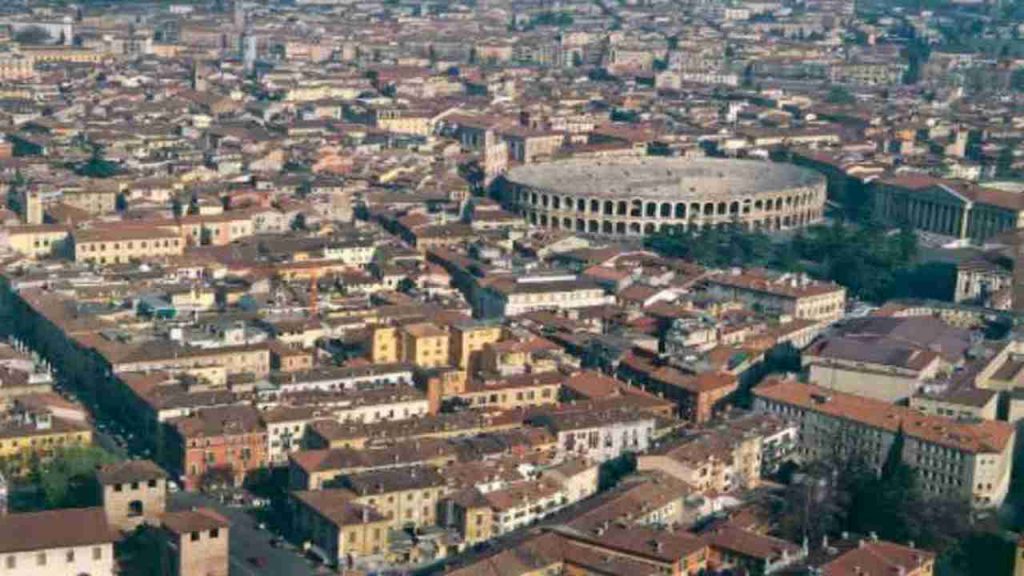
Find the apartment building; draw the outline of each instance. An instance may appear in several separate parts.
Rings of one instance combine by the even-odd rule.
[[[793,381],[769,381],[754,390],[755,409],[795,420],[800,424],[800,447],[798,457],[805,461],[827,457],[837,453],[858,453],[867,458],[868,463],[880,470],[897,435],[901,433],[905,439],[901,457],[904,462],[918,471],[921,486],[926,494],[962,498],[979,508],[998,507],[1004,500],[1009,489],[1015,433],[1011,424],[996,421],[964,422],[945,417],[924,414],[913,409]]]
[[[820,547],[811,551],[801,563],[784,571],[787,576],[801,574],[820,574],[828,576],[863,573],[863,574],[888,573],[910,576],[933,576],[935,566],[936,554],[928,550],[881,540],[874,537],[861,538],[850,536],[846,538],[828,540],[827,537]]]
[[[240,374],[250,374],[259,377],[266,376],[270,370],[270,346],[266,344],[224,346],[211,348],[185,347],[170,341],[142,341],[125,344],[113,341],[105,335],[82,335],[79,340],[95,345],[97,350],[109,359],[113,371],[117,373],[165,370],[176,373],[189,373],[209,377],[220,372],[225,377]]]
[[[840,319],[845,312],[846,290],[837,284],[812,280],[803,275],[785,274],[774,277],[751,271],[741,272],[736,271],[708,277],[705,281],[708,293],[714,298],[739,301],[752,308],[775,314],[786,315],[799,319],[830,322]]]
[[[924,413],[964,420],[998,420],[999,395],[998,391],[969,387],[950,387],[934,391],[923,391],[910,398],[910,406]]]
[[[364,472],[343,477],[339,486],[350,490],[356,495],[354,502],[370,507],[389,520],[390,529],[400,530],[410,527],[417,529],[436,525],[438,504],[447,492],[447,480],[436,468],[424,466],[412,466],[407,468]]]
[[[798,432],[796,425],[771,414],[752,414],[725,421],[716,427],[699,432],[675,442],[668,443],[648,454],[638,455],[637,470],[657,470],[683,481],[701,492],[728,493],[737,490],[753,489],[761,485],[762,474],[774,472],[781,462],[794,454]]]
[[[505,534],[529,525],[555,512],[559,509],[569,504],[568,497],[561,485],[551,480],[542,479],[517,483],[504,488],[482,494],[493,514],[493,531],[495,535]]]
[[[677,407],[677,414],[688,421],[699,424],[708,421],[723,410],[729,398],[736,391],[740,380],[734,375],[722,372],[704,372],[697,374],[687,373],[673,366],[663,364],[652,355],[631,351],[624,356],[618,367],[618,375],[625,380],[642,387],[647,391],[674,403]]]
[[[310,424],[316,419],[323,416],[320,410],[313,406],[282,406],[267,410],[261,414],[267,432],[267,458],[269,466],[282,466],[287,464],[288,455],[292,452],[301,448],[303,439]]]
[[[403,326],[400,331],[401,345],[404,360],[422,368],[429,368],[446,365],[449,360],[449,337],[447,332],[433,324],[424,322]]]
[[[38,412],[23,412],[0,423],[0,460],[6,461],[15,467],[25,466],[33,459],[49,459],[58,449],[85,446],[92,444],[93,431],[91,427],[84,422],[54,416],[45,410]]]
[[[252,214],[246,211],[232,211],[218,214],[206,215],[201,214],[184,216],[180,220],[182,236],[190,243],[194,245],[207,245],[222,246],[246,237],[253,236],[255,227]]]
[[[442,439],[425,438],[399,442],[374,450],[361,450],[350,448],[320,449],[299,451],[289,455],[289,482],[293,489],[302,490],[319,490],[332,481],[344,475],[368,471],[405,468],[416,465],[442,467],[456,461],[458,457],[455,445]]]
[[[950,326],[937,318],[925,316],[904,318],[871,317],[851,321],[828,336],[814,343],[803,352],[802,361],[808,372],[808,379],[815,384],[839,391],[891,402],[904,400],[912,396],[927,383],[934,381],[957,365],[961,364],[971,344],[970,331]]]
[[[115,211],[118,192],[116,188],[82,187],[84,188],[64,189],[61,200],[66,204],[80,209],[95,215],[107,214]]]
[[[530,312],[541,310],[566,310],[614,304],[615,300],[614,296],[606,293],[602,287],[590,280],[579,278],[572,274],[556,276],[545,275],[512,277],[504,276],[481,281],[475,308],[475,315],[485,318],[492,318],[521,315]]]
[[[68,239],[70,235],[68,228],[62,225],[50,224],[36,224],[34,225],[13,226],[6,229],[4,239],[7,246],[19,253],[34,258],[39,258],[61,254],[65,251]]]
[[[245,405],[238,405],[200,410],[193,415],[171,421],[170,455],[172,468],[181,474],[186,490],[196,490],[206,483],[215,484],[241,485],[248,473],[267,465],[267,436],[265,427],[256,408]]]
[[[142,261],[183,255],[185,242],[176,230],[162,227],[152,226],[150,227],[130,227],[110,229],[85,229],[77,230],[72,233],[72,241],[74,261],[84,263],[109,264],[128,263],[134,261]]]
[[[494,537],[494,514],[489,502],[477,488],[468,488],[459,491],[442,500],[440,509],[441,519],[440,524],[456,529],[467,544],[472,545],[489,540]]]
[[[449,333],[430,322],[417,322],[403,325],[379,327],[373,330],[372,345],[372,359],[375,364],[404,362],[422,368],[429,368],[447,365],[449,361]]]
[[[575,456],[601,462],[615,458],[627,451],[638,453],[645,452],[649,447],[653,438],[656,420],[652,415],[623,410],[607,410],[595,411],[552,412],[535,418],[532,423],[546,427],[556,438],[556,451],[559,460]]]
[[[332,391],[351,390],[363,387],[376,387],[411,386],[413,382],[413,365],[401,363],[375,364],[370,365],[336,366],[326,366],[310,369],[270,374],[269,379],[274,386],[276,394],[316,390],[321,391]]]
[[[33,60],[21,54],[11,52],[0,54],[0,80],[10,81],[11,80],[26,80],[34,77],[35,73]]]
[[[451,364],[464,371],[475,372],[479,364],[479,355],[486,345],[496,343],[502,338],[503,330],[500,323],[478,321],[457,323],[451,327],[451,341],[449,347],[451,358]]]
[[[311,550],[332,567],[349,566],[349,560],[383,555],[386,551],[389,525],[391,521],[377,512],[372,507],[355,503],[355,496],[351,491],[342,489],[291,492],[292,525],[296,533],[311,545]]]
[[[465,401],[468,405],[478,408],[498,408],[506,410],[553,404],[557,403],[565,376],[559,372],[547,372],[545,373],[530,373],[489,380],[471,380],[466,383],[464,389],[452,395]]]
[[[999,253],[987,253],[958,264],[954,297],[954,302],[980,305],[988,307],[1003,309],[1008,308],[1013,278],[1013,261]]]

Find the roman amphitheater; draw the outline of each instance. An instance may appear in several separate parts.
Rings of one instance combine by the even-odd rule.
[[[808,225],[821,220],[826,199],[825,176],[811,170],[787,164],[747,160],[719,159],[688,159],[657,157],[633,157],[595,160],[570,160],[520,166],[512,169],[505,175],[498,188],[502,201],[524,215],[530,223],[544,227],[607,235],[639,235],[652,233],[668,226],[694,227],[717,226],[736,222],[748,229],[779,230]]]

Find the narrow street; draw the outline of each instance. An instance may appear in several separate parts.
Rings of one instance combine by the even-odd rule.
[[[330,574],[330,571],[303,558],[295,548],[271,546],[270,541],[274,536],[271,532],[259,528],[256,520],[241,507],[224,505],[217,499],[206,495],[195,493],[178,492],[169,495],[168,508],[172,510],[182,510],[194,507],[205,507],[213,509],[231,521],[230,536],[230,576],[310,576],[320,574]]]

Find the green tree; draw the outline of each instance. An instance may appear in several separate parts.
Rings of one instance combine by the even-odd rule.
[[[918,241],[915,233],[907,227],[893,234],[877,223],[845,224],[837,220],[831,225],[818,225],[798,232],[788,240],[775,241],[762,231],[749,231],[738,225],[692,229],[668,228],[648,236],[644,241],[647,247],[663,255],[685,259],[707,266],[720,268],[733,266],[760,267],[796,272],[808,272],[824,279],[834,281],[848,288],[853,295],[874,302],[881,302],[894,297],[935,297],[947,289],[948,284],[948,268],[931,265],[914,266],[918,253]],[[947,281],[933,282],[941,277]]]
[[[841,105],[856,104],[856,99],[852,93],[846,88],[839,86],[834,86],[829,91],[825,98],[826,102],[833,104]]]
[[[106,159],[104,149],[98,145],[92,146],[92,152],[89,160],[78,168],[76,172],[82,176],[94,178],[109,178],[117,175],[120,171],[119,167],[113,162]]]
[[[172,573],[168,547],[159,531],[150,526],[142,525],[115,544],[116,555],[119,560],[121,572],[125,576],[171,576]]]
[[[15,41],[21,44],[36,45],[51,43],[53,39],[49,33],[44,29],[38,26],[29,26],[16,33],[14,37]]]
[[[100,466],[116,462],[117,458],[112,454],[96,446],[60,448],[49,460],[39,461],[31,466],[29,473],[30,484],[38,486],[42,496],[40,507],[47,509],[93,506],[99,504],[99,496],[95,482],[95,472]]]
[[[635,472],[637,464],[636,454],[630,452],[626,452],[618,457],[604,462],[600,466],[598,472],[599,490],[606,490],[615,486],[626,476]]]

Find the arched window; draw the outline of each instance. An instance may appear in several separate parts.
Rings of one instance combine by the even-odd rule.
[[[144,508],[143,503],[139,500],[134,500],[129,502],[128,509],[128,517],[137,517],[142,516],[144,512]]]

